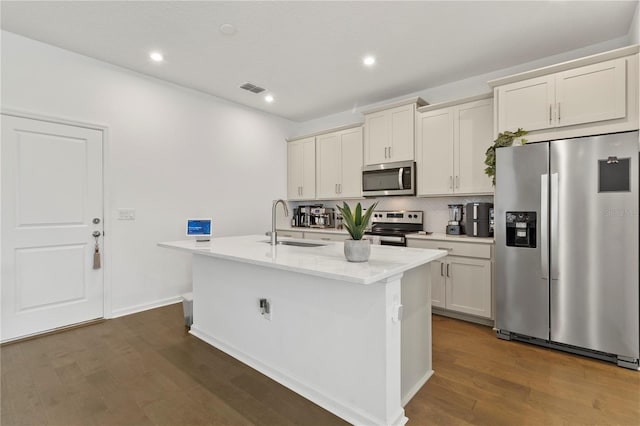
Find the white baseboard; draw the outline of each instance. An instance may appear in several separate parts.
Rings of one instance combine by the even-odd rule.
[[[169,305],[181,302],[183,297],[179,296],[174,296],[174,297],[163,299],[148,303],[136,305],[129,307],[113,310],[109,318],[116,318],[140,312]]]
[[[336,400],[330,396],[301,382],[294,377],[268,365],[237,349],[233,346],[227,344],[199,329],[194,322],[189,332],[196,337],[230,355],[245,364],[264,374],[277,382],[336,415],[349,422],[356,425],[363,425],[384,424],[378,419],[374,418],[355,407],[349,406],[342,402]],[[391,424],[398,426],[404,425],[408,419],[404,416],[404,412],[402,409],[400,415]]]
[[[405,407],[407,403],[411,400],[424,385],[434,373],[434,370],[430,370],[407,392],[407,394],[402,397],[401,402],[402,407]]]
[[[494,320],[486,318],[479,317],[472,315],[451,311],[436,307],[432,307],[432,312],[433,314],[461,320],[478,324],[487,326],[494,327]]]

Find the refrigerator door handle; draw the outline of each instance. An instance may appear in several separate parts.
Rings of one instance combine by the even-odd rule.
[[[541,211],[540,218],[540,231],[541,239],[540,237],[541,255],[541,270],[543,279],[548,279],[549,275],[549,250],[548,227],[549,219],[548,215],[549,205],[548,174],[541,174],[541,194],[540,207]]]
[[[559,229],[559,202],[560,198],[559,193],[559,177],[558,173],[551,173],[551,211],[550,209],[551,216],[550,220],[551,224],[550,237],[551,235],[551,247],[550,245],[551,257],[550,278],[554,280],[559,279],[559,272],[558,265],[559,255],[558,250],[559,246],[558,243],[559,237],[558,233]]]

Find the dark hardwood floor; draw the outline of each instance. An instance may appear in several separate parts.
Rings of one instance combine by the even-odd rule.
[[[61,333],[3,346],[0,350],[1,374],[1,425],[248,425],[322,425],[345,424],[340,419],[239,362],[188,334],[183,327],[181,305],[177,304]],[[449,425],[597,424],[640,425],[640,373],[619,368],[611,364],[520,343],[497,340],[490,328],[441,317],[434,316],[433,354],[435,374],[406,407],[409,425]]]

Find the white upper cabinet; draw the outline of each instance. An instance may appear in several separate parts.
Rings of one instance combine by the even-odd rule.
[[[316,195],[315,185],[316,181],[315,137],[306,138],[292,141],[287,143],[287,195],[289,200],[306,200],[315,199]]]
[[[556,77],[556,125],[561,126],[567,126],[585,123],[616,119],[626,116],[626,60],[622,58],[559,73]]]
[[[478,194],[493,193],[492,179],[485,174],[485,166],[486,151],[493,143],[493,99],[486,99],[479,101],[466,103],[455,108],[456,112],[454,118],[454,174],[457,178],[455,184],[455,192],[461,194]]]
[[[452,107],[418,114],[417,139],[416,145],[417,185],[417,195],[449,194],[453,193],[454,145],[454,109]]]
[[[361,172],[363,157],[362,148],[363,144],[362,135],[362,127],[358,127],[316,136],[317,180],[318,186],[317,199],[326,199],[357,198],[362,197],[361,182]]]
[[[357,198],[362,197],[362,178],[363,156],[363,127],[341,132],[341,169],[342,181],[340,185],[340,198]]]
[[[500,132],[516,130],[522,128],[531,133],[525,137],[532,142],[543,140],[582,136],[638,129],[638,46],[633,46],[577,60],[492,81],[496,103],[495,135]]]
[[[421,108],[417,120],[416,156],[418,181],[417,196],[430,196],[460,194],[489,194],[493,192],[491,180],[484,172],[485,166],[484,162],[486,149],[493,143],[492,131],[493,99],[485,98],[455,105],[453,102]]]
[[[553,77],[545,76],[511,84],[498,88],[497,95],[499,99],[498,120],[500,124],[499,133],[506,130],[514,131],[520,128],[530,131],[549,128],[552,122],[552,110],[555,99]]]
[[[374,164],[383,163],[389,161],[387,152],[390,145],[390,116],[386,111],[365,115],[365,160],[366,164]]]
[[[414,160],[415,124],[416,107],[427,103],[418,97],[391,105],[363,112],[365,116],[364,133],[364,161],[366,165]]]

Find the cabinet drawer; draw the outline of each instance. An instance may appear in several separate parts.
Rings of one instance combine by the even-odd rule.
[[[327,241],[338,241],[342,242],[348,238],[347,234],[332,233],[324,232],[304,232],[304,239],[309,239]]]
[[[430,240],[418,240],[412,239],[408,241],[408,246],[412,247],[432,249],[447,250],[449,255],[489,259],[491,258],[491,245],[487,244],[467,243]]]
[[[303,237],[303,232],[297,231],[281,230],[277,230],[277,235],[280,237],[287,237],[291,238],[302,239]]]

